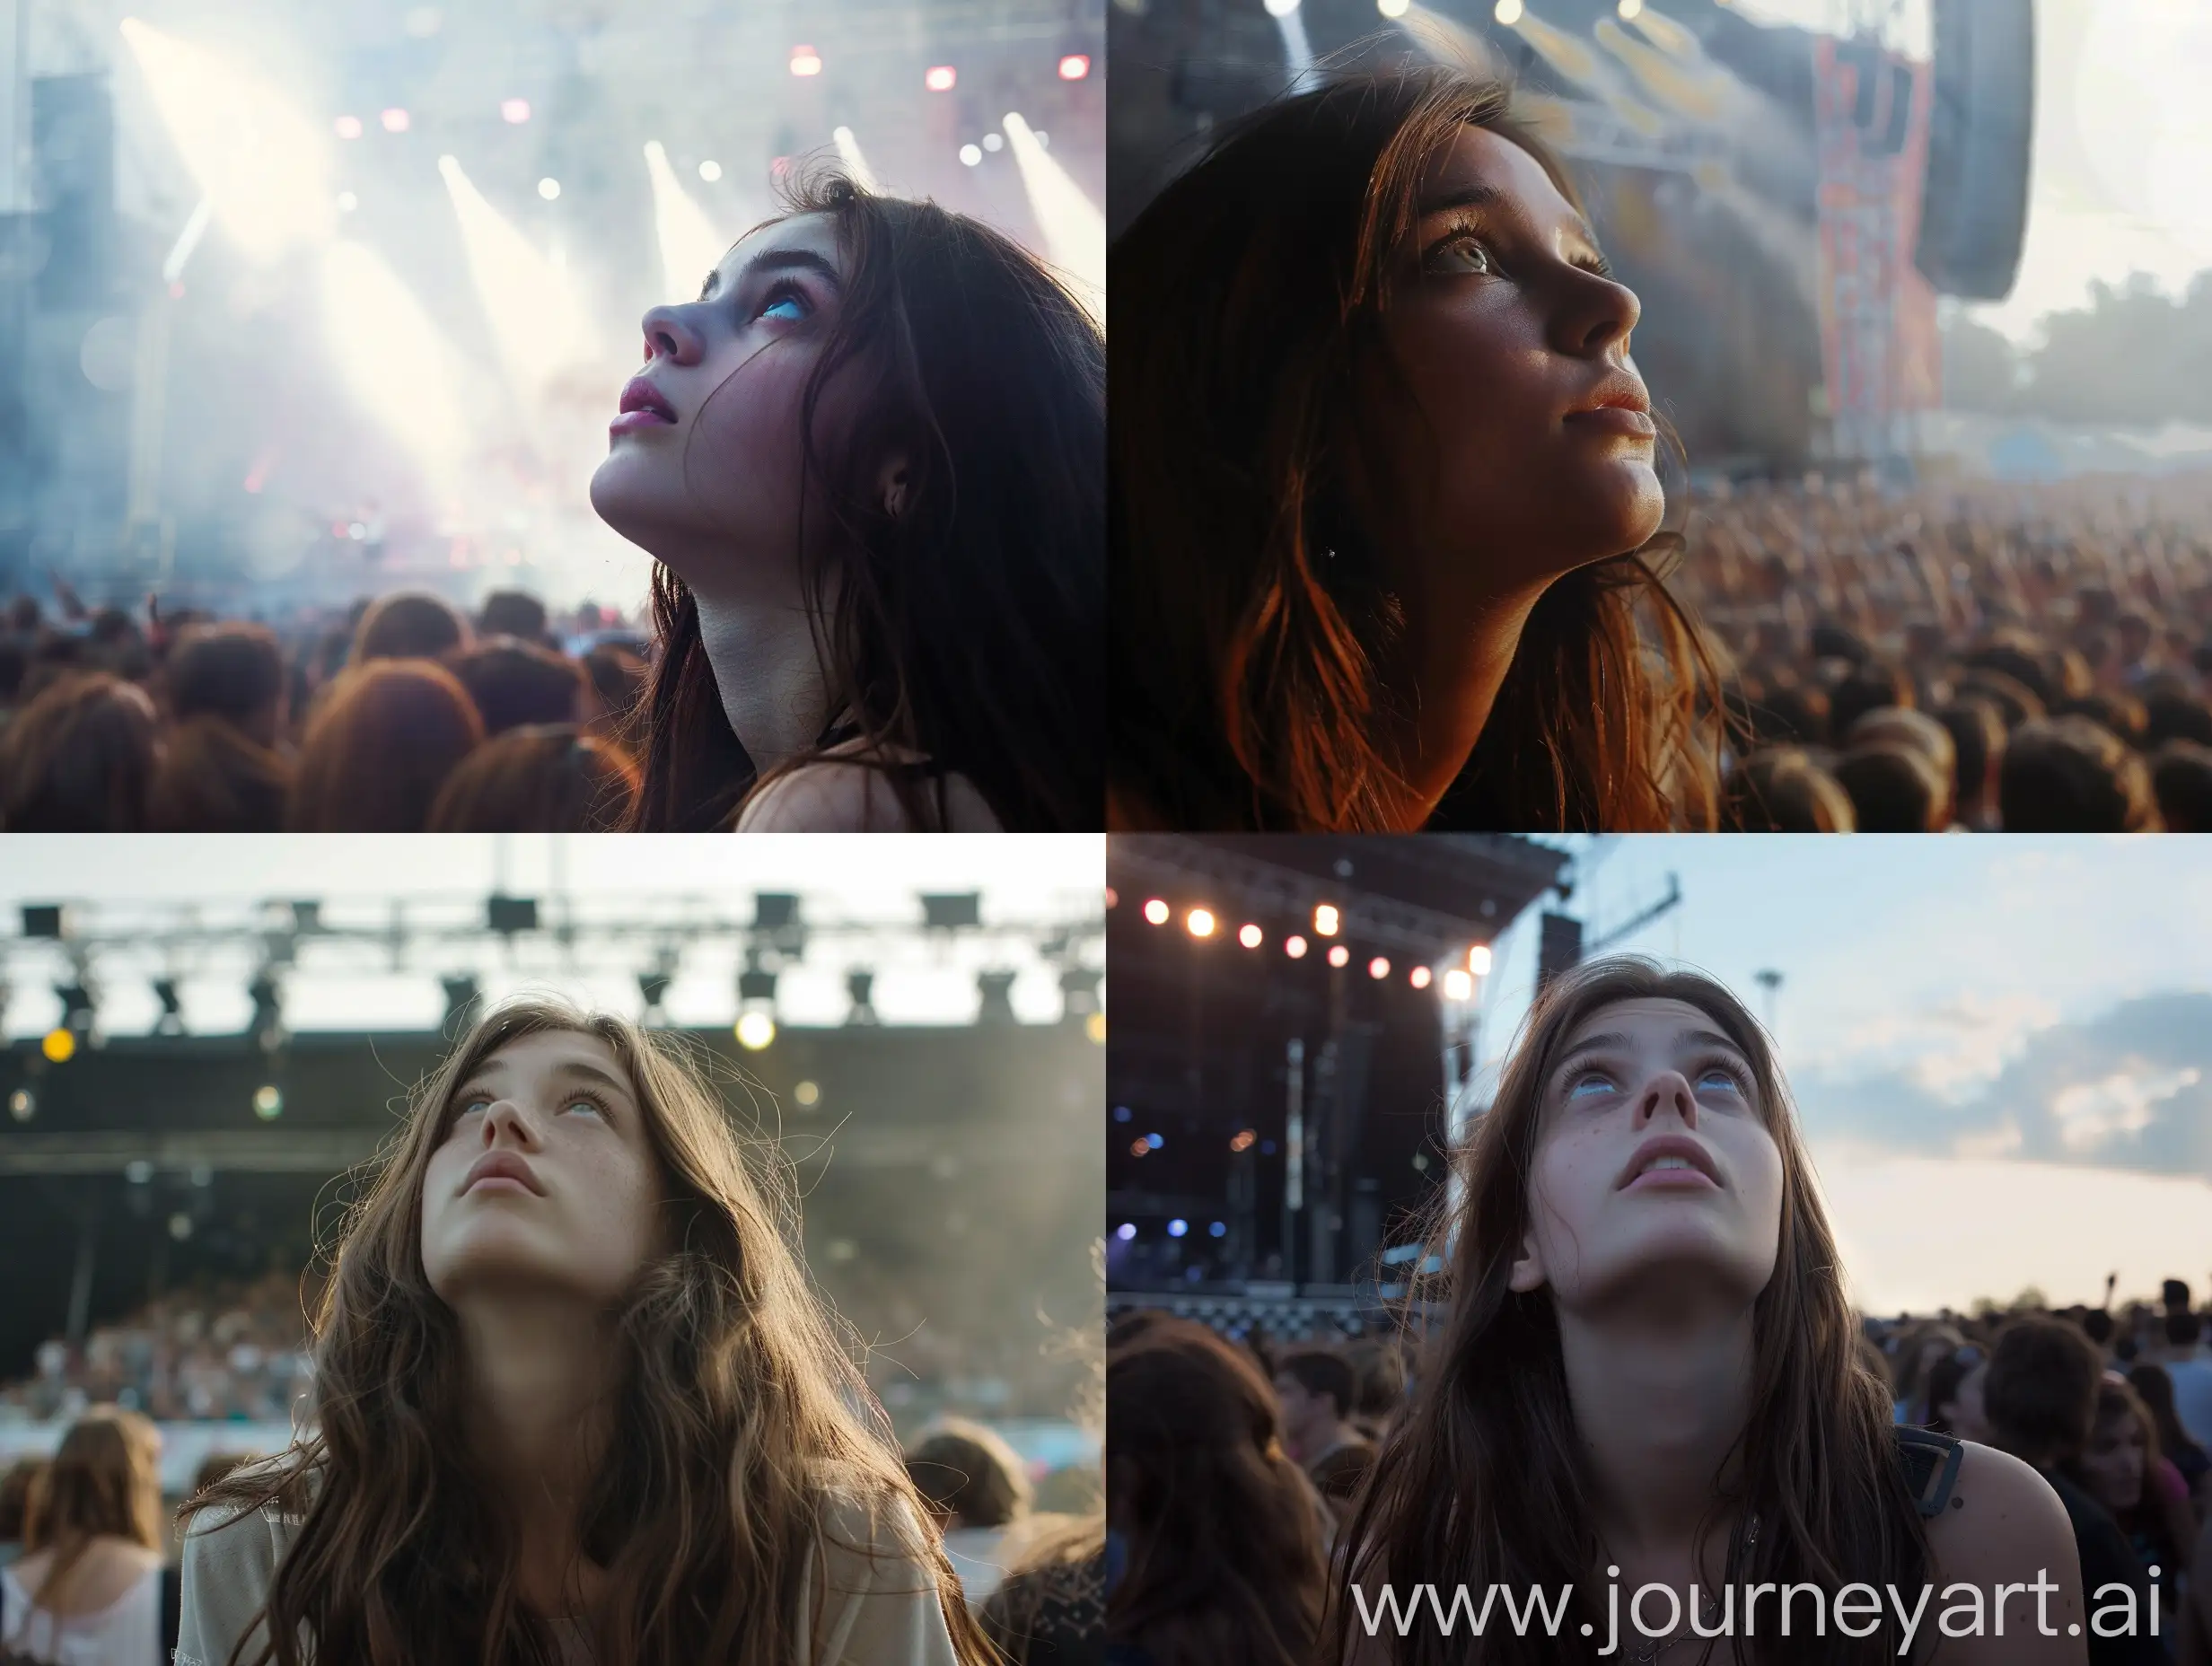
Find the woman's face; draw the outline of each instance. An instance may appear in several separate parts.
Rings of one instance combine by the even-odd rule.
[[[531,1033],[503,1045],[459,1086],[424,1179],[420,1249],[428,1282],[448,1305],[503,1288],[569,1295],[597,1306],[612,1305],[661,1245],[662,1176],[628,1074],[610,1048],[595,1035],[557,1030]]]
[[[727,570],[733,561],[782,578],[792,571],[801,536],[801,410],[803,390],[841,302],[843,262],[832,218],[811,214],[765,226],[733,246],[708,276],[698,301],[652,309],[643,320],[648,363],[622,395],[623,414],[612,416],[610,452],[592,478],[591,495],[596,513],[620,534],[665,560],[695,587],[740,576]],[[826,388],[818,416],[818,434],[837,431],[843,375]]]
[[[1602,1006],[1576,1025],[1542,1090],[1541,1121],[1531,1178],[1530,1225],[1511,1279],[1516,1291],[1548,1287],[1561,1307],[1586,1310],[1637,1296],[1652,1276],[1699,1278],[1748,1303],[1770,1280],[1778,1250],[1782,1179],[1781,1153],[1764,1120],[1748,1060],[1705,1012],[1678,1000],[1638,998]]]
[[[2108,1510],[2118,1512],[2132,1510],[2141,1503],[2146,1467],[2146,1442],[2139,1421],[2132,1416],[2100,1418],[2078,1462],[2090,1491]]]
[[[1648,396],[1629,356],[1629,335],[1640,314],[1635,294],[1593,268],[1602,263],[1589,228],[1529,152],[1486,129],[1463,126],[1455,143],[1433,162],[1420,185],[1415,238],[1399,255],[1385,332],[1413,408],[1380,389],[1372,428],[1388,458],[1383,514],[1417,554],[1422,571],[1391,576],[1416,594],[1493,596],[1639,547],[1658,529],[1663,509]]]

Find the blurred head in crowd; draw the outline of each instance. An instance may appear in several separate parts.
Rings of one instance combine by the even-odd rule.
[[[1949,825],[1950,785],[1948,776],[1919,748],[1903,742],[1856,744],[1835,766],[1833,776],[1851,799],[1856,830],[1871,833],[1941,832]]]
[[[34,1483],[46,1469],[48,1460],[34,1454],[16,1458],[0,1475],[0,1545],[20,1546],[24,1537],[30,1495]]]
[[[517,727],[496,735],[470,751],[453,767],[431,806],[425,830],[434,832],[593,832],[618,826],[629,812],[639,781],[636,766],[617,743],[589,734],[572,724]]]
[[[524,724],[568,724],[583,722],[590,688],[581,663],[540,643],[506,636],[485,640],[451,656],[445,662],[468,690],[483,720],[487,734],[495,735]]]
[[[1757,752],[1737,763],[1730,771],[1724,787],[1724,828],[1747,832],[1851,832],[1857,828],[1852,799],[1831,774],[1821,767],[1805,750],[1788,746]]]
[[[56,680],[22,708],[0,732],[0,829],[6,831],[117,832],[144,830],[147,824],[147,798],[162,748],[154,703],[140,687],[103,672],[72,672]]]
[[[1115,808],[1122,825],[1402,831],[1435,816],[1471,828],[1709,826],[1719,718],[1715,668],[1660,574],[1681,539],[1664,530],[1655,424],[1602,406],[1643,409],[1647,397],[1629,349],[1641,309],[1593,241],[1569,174],[1497,81],[1436,67],[1344,77],[1265,106],[1224,130],[1114,241],[1110,355]]]
[[[1317,1498],[1282,1446],[1274,1395],[1252,1362],[1210,1332],[1188,1321],[1166,1319],[1108,1355],[1109,1524],[1127,1538],[1128,1563],[1108,1612],[1108,1643],[1140,1649],[1155,1666],[1310,1666],[1324,1598],[1323,1524]]]
[[[2068,1467],[2069,1476],[2118,1519],[2124,1520],[2145,1505],[2146,1478],[2155,1472],[2161,1457],[2156,1430],[2151,1415],[2131,1385],[2106,1377],[2098,1384],[2094,1421],[2085,1444]]]
[[[478,612],[478,631],[486,637],[507,636],[531,643],[541,643],[547,638],[549,619],[545,603],[534,595],[516,591],[494,591],[486,596]]]
[[[160,1436],[152,1421],[135,1412],[102,1406],[83,1416],[66,1431],[49,1465],[34,1479],[29,1495],[24,1539],[26,1552],[54,1551],[56,1559],[40,1591],[42,1602],[54,1607],[62,1582],[83,1548],[95,1538],[119,1538],[150,1549],[160,1549],[163,1534],[159,1474]]]
[[[1274,1381],[1286,1446],[1304,1461],[1310,1462],[1330,1445],[1344,1438],[1346,1424],[1357,1404],[1357,1381],[1352,1364],[1337,1351],[1318,1346],[1286,1350],[1275,1363]]]
[[[2117,736],[2085,717],[2072,715],[2024,723],[2010,735],[1999,776],[1999,807],[2003,828],[2009,832],[2130,832],[2156,830],[2158,809],[2145,761]]]
[[[594,727],[611,738],[620,735],[629,726],[644,688],[647,673],[645,659],[618,643],[601,643],[588,650],[583,662],[598,708],[592,721]]]
[[[275,831],[282,828],[292,773],[290,762],[276,750],[285,702],[286,675],[276,636],[265,627],[246,624],[192,625],[181,631],[166,663],[168,701],[175,720],[150,791],[149,822],[155,831]]]
[[[654,608],[660,647],[642,714],[640,829],[715,827],[729,820],[750,787],[826,756],[824,744],[754,759],[730,714],[761,709],[755,685],[779,675],[794,686],[770,693],[856,732],[838,757],[877,773],[917,829],[941,824],[917,758],[971,782],[1002,827],[1036,830],[1099,827],[1104,708],[1104,362],[1098,325],[1040,263],[1002,233],[932,204],[880,196],[841,177],[798,171],[785,189],[786,214],[751,231],[720,260],[696,302],[654,308],[644,319],[649,383],[672,420],[618,434],[592,483],[592,504],[610,525],[657,557]],[[794,623],[804,628],[804,658],[772,672],[760,644],[788,640]]]
[[[2212,747],[2176,739],[2164,744],[2152,758],[2150,767],[2152,788],[2161,821],[2167,831],[2180,833],[2212,833]]]
[[[1994,819],[1999,773],[2006,736],[2003,715],[1992,700],[1983,696],[1965,696],[1941,707],[1933,715],[1948,733],[1953,747],[1955,816],[1959,822],[1973,830],[1988,830]]]
[[[466,618],[445,600],[427,592],[398,592],[377,598],[368,605],[356,626],[349,661],[356,666],[379,659],[437,659],[468,645],[472,636]]]
[[[1912,708],[1916,702],[1911,680],[1900,668],[1871,662],[1855,667],[1830,690],[1830,732],[1841,741],[1848,741],[1860,719],[1868,714],[1891,708]]]
[[[2076,1326],[2053,1318],[2026,1317],[2011,1323],[1997,1337],[1980,1388],[1985,1416],[1996,1444],[2039,1468],[2058,1467],[2074,1460],[2086,1444],[2096,1409],[2103,1363],[2094,1346]]]
[[[957,1418],[941,1422],[906,1453],[906,1469],[920,1496],[945,1530],[1004,1528],[1026,1513],[1031,1502],[1031,1486],[1020,1459],[1001,1436],[983,1425]]]
[[[484,739],[482,722],[466,690],[449,671],[426,660],[378,660],[348,670],[332,685],[309,722],[298,758],[287,822],[290,831],[422,831],[440,790],[460,761]]]

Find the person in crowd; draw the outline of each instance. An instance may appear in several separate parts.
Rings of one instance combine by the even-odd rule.
[[[2172,1380],[2167,1365],[2146,1362],[2133,1365],[2127,1373],[2128,1381],[2151,1417],[2158,1450],[2180,1475],[2198,1520],[2202,1520],[2212,1503],[2212,1487],[2208,1487],[2208,1477],[2212,1477],[2212,1455],[2183,1428],[2177,1413]],[[2194,1321],[2194,1313],[2185,1316]]]
[[[1005,1570],[1000,1550],[1010,1530],[1029,1513],[1032,1493],[1021,1460],[999,1435],[982,1425],[950,1418],[925,1435],[906,1455],[907,1471],[944,1537],[945,1551],[971,1604],[981,1602],[997,1588]]]
[[[4,1568],[22,1556],[31,1488],[47,1467],[47,1460],[33,1454],[16,1458],[0,1475],[0,1570]]]
[[[1965,1380],[1981,1361],[1979,1350],[1963,1346],[1939,1358],[1927,1372],[1924,1425],[1935,1432],[1962,1439],[1979,1438],[1987,1444],[1986,1428],[1980,1436],[1970,1436],[1960,1427],[1957,1403]]]
[[[458,765],[483,741],[483,723],[465,688],[449,670],[427,661],[376,659],[351,669],[334,682],[311,718],[302,743],[285,824],[294,832],[346,831],[417,832],[424,829],[441,790]]]
[[[1367,1635],[1349,1592],[1332,1592],[1332,1658],[1365,1666],[1594,1661],[1609,1631],[1608,1603],[1649,1583],[1733,1596],[1752,1583],[1995,1584],[2052,1570],[2054,1592],[2004,1596],[2004,1635],[1944,1638],[1941,1658],[1976,1666],[2083,1662],[2086,1611],[2059,1499],[2026,1463],[1998,1451],[1893,1425],[1889,1385],[1865,1367],[1839,1261],[1779,1068],[1763,1030],[1734,995],[1706,977],[1631,957],[1603,957],[1558,976],[1539,995],[1431,1226],[1441,1320],[1431,1328],[1410,1407],[1379,1456],[1347,1530],[1346,1582],[1374,1603],[1383,1585],[1569,1590],[1560,1632],[1547,1637],[1486,1632],[1477,1644],[1425,1626]],[[1861,1634],[1761,1640],[1715,1598],[1642,1645],[1612,1617],[1622,1644],[1661,1651],[1698,1626],[1734,1625],[1736,1662],[1895,1662],[1906,1644],[1893,1614]],[[1936,1640],[1922,1633],[1909,1658],[1927,1659]],[[2037,1612],[2048,1612],[2059,1635],[2038,1635]]]
[[[1326,1522],[1319,1499],[1281,1443],[1275,1396],[1254,1363],[1208,1330],[1183,1320],[1163,1320],[1109,1352],[1107,1371],[1109,1569],[1106,1630],[1109,1666],[1311,1666],[1324,1601]],[[1116,1539],[1122,1551],[1118,1570],[1110,1551]]]
[[[1956,1328],[1944,1323],[1908,1328],[1898,1338],[1891,1366],[1897,1422],[1925,1425],[1928,1424],[1929,1404],[1928,1381],[1936,1365],[1945,1359],[1954,1357],[1965,1344]]]
[[[1874,833],[1942,832],[1949,824],[1949,784],[1936,764],[1918,748],[1901,744],[1856,744],[1834,765],[1833,776],[1852,800],[1854,826],[1857,831]]]
[[[1403,1355],[1393,1337],[1368,1336],[1345,1345],[1341,1353],[1352,1367],[1357,1382],[1353,1407],[1347,1421],[1362,1438],[1371,1443],[1378,1442],[1391,1431],[1403,1405],[1407,1385]]]
[[[988,1651],[882,1416],[789,1247],[799,1240],[791,1179],[740,1141],[711,1084],[670,1044],[619,1019],[524,1000],[487,1011],[413,1094],[405,1124],[344,1228],[314,1326],[315,1425],[275,1459],[242,1469],[194,1500],[185,1536],[180,1666],[246,1660],[390,1661],[435,1666],[496,1659],[733,1662],[733,1666],[987,1666]]]
[[[1658,425],[1630,349],[1640,303],[1611,272],[1563,164],[1514,110],[1507,85],[1453,68],[1345,75],[1268,105],[1233,125],[1141,211],[1110,250],[1112,536],[1110,828],[1350,830],[1711,828],[1716,810],[1722,705],[1716,663],[1664,578],[1682,539],[1663,527]]]
[[[161,1438],[151,1421],[136,1413],[107,1407],[94,1409],[69,1425],[49,1465],[35,1479],[28,1503],[24,1556],[0,1571],[0,1656],[58,1666],[160,1666],[162,1654],[161,1594],[162,1526],[158,1468]]]
[[[647,666],[645,658],[619,643],[600,643],[586,652],[582,659],[594,697],[589,725],[601,739],[617,739],[628,731],[646,682]]]
[[[479,638],[510,637],[524,643],[557,647],[549,632],[549,615],[543,600],[522,591],[498,590],[487,593],[479,606],[475,630]]]
[[[1349,1361],[1333,1348],[1306,1347],[1286,1351],[1276,1362],[1274,1381],[1286,1451],[1298,1461],[1324,1497],[1340,1503],[1353,1497],[1374,1460],[1375,1447],[1350,1423],[1357,1404],[1357,1377]]]
[[[1724,785],[1722,825],[1726,830],[1746,832],[1856,832],[1856,812],[1852,799],[1831,773],[1817,763],[1806,750],[1796,747],[1778,747],[1754,753],[1731,767]]]
[[[695,302],[654,308],[642,320],[649,363],[629,385],[591,498],[608,524],[654,555],[655,660],[635,726],[645,780],[631,824],[636,829],[1064,830],[1102,825],[1105,370],[1101,330],[1075,297],[1013,241],[970,218],[802,170],[787,184],[787,214],[752,231],[722,258]]]
[[[380,659],[438,659],[468,648],[473,637],[465,616],[443,598],[423,592],[398,592],[375,599],[360,616],[351,644],[349,663],[357,667]]]
[[[2165,741],[2153,755],[2150,763],[2153,793],[2164,830],[2180,833],[2212,833],[2212,746],[2190,740],[2175,739]]]
[[[2144,760],[2111,731],[2080,715],[2067,715],[2024,723],[2009,738],[1999,779],[2000,815],[2005,830],[2035,832],[2137,832],[2158,829],[2156,802]]]
[[[432,832],[594,831],[619,826],[630,811],[640,783],[637,767],[619,745],[569,723],[518,727],[496,734],[463,756],[445,779],[432,804],[425,828]]]
[[[2199,1525],[2181,1473],[2161,1454],[2154,1417],[2128,1382],[2108,1372],[2099,1386],[2096,1415],[2088,1441],[2067,1466],[2068,1477],[2104,1508],[2127,1537],[2144,1574],[2160,1591],[2158,1636],[2172,1649],[2181,1610],[2178,1596],[2187,1559],[2194,1548]]]
[[[1094,1515],[1065,1520],[1029,1544],[996,1589],[982,1601],[978,1618],[988,1637],[1010,1666],[1098,1666],[1105,1636],[1105,1521]]]
[[[2112,1586],[2125,1587],[2141,1621],[2129,1635],[2089,1637],[2087,1658],[2092,1666],[2159,1666],[2165,1652],[2148,1627],[2149,1576],[2111,1512],[2073,1478],[2096,1425],[2102,1365],[2094,1346],[2077,1327],[2060,1320],[2029,1316],[2009,1325],[1996,1340],[1981,1386],[1986,1416],[1998,1447],[2035,1469],[2057,1495],[2072,1526],[2083,1590],[2095,1593]]]
[[[582,663],[537,642],[506,636],[485,638],[450,656],[445,662],[470,694],[481,716],[487,736],[496,736],[519,726],[578,723],[590,715],[591,686]]]
[[[0,832],[128,832],[146,829],[148,794],[161,759],[162,744],[154,702],[136,685],[102,671],[66,673],[48,685],[0,731]]]
[[[2212,1359],[2208,1359],[2202,1347],[2202,1317],[2188,1310],[2186,1285],[2180,1305],[2168,1310],[2164,1320],[2164,1358],[2161,1361],[2172,1382],[2176,1416],[2181,1426],[2196,1442],[2212,1450]]]
[[[168,706],[174,721],[149,791],[149,820],[153,830],[167,832],[273,832],[282,829],[292,776],[292,762],[277,750],[283,727],[286,681],[281,650],[274,632],[260,625],[194,625],[180,632],[166,662]]]
[[[1997,831],[1998,786],[2007,732],[2000,711],[1985,697],[1969,696],[1956,698],[1933,714],[1951,737],[1954,761],[1953,785],[1956,821],[1970,831]]]

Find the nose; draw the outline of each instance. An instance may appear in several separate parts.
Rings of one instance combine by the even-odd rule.
[[[1695,1129],[1698,1120],[1698,1108],[1694,1092],[1683,1073],[1671,1068],[1660,1072],[1646,1083],[1637,1102],[1635,1118],[1637,1127],[1646,1127],[1672,1109],[1686,1128]]]
[[[681,307],[664,305],[653,308],[644,316],[643,326],[647,362],[664,356],[680,364],[697,364],[704,352],[703,337],[685,320]]]
[[[1596,357],[1618,346],[1623,359],[1627,356],[1628,338],[1640,319],[1640,300],[1629,287],[1612,279],[1579,267],[1567,267],[1570,276],[1566,294],[1555,317],[1556,345],[1564,352],[1578,357]]]
[[[487,1111],[483,1123],[485,1147],[490,1149],[504,1144],[531,1148],[540,1143],[534,1125],[514,1100],[503,1099],[494,1102]]]

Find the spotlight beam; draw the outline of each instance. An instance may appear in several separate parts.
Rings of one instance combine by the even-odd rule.
[[[683,189],[660,141],[648,141],[644,149],[653,189],[656,227],[663,261],[664,291],[672,301],[695,299],[707,273],[715,268],[733,240],[718,232],[707,214]]]
[[[1063,270],[1082,304],[1103,322],[1106,276],[1105,215],[1038,141],[1034,131],[1018,113],[1007,113],[1002,124],[1020,171],[1034,217],[1043,235],[1051,261]]]
[[[568,366],[593,359],[595,347],[591,322],[566,275],[482,195],[453,156],[445,155],[437,162],[456,212],[469,267],[483,303],[484,313],[519,399],[530,408],[547,384]]]
[[[833,136],[841,159],[853,180],[865,189],[873,193],[881,189],[850,127],[839,126],[834,131]]]

